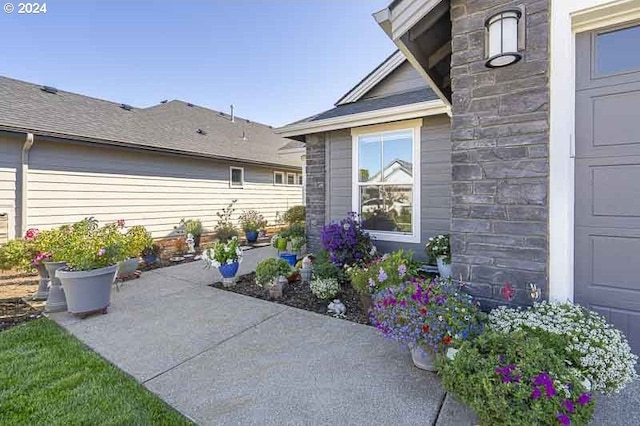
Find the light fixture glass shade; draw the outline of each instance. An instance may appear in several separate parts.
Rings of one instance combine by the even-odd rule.
[[[518,23],[522,13],[518,10],[508,10],[499,13],[489,18],[486,23],[488,34],[488,59],[485,66],[492,68],[503,67],[518,62],[522,57],[518,50]]]

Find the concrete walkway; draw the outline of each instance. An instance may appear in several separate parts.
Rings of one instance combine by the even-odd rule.
[[[373,328],[215,289],[206,285],[219,279],[217,271],[204,269],[202,261],[145,272],[140,279],[126,282],[113,295],[109,313],[81,320],[64,313],[49,316],[104,357],[129,374],[185,415],[202,425],[292,424],[365,425],[475,425],[473,414],[444,394],[436,375],[418,370],[412,366],[410,355],[391,342],[384,340]],[[626,417],[611,417],[620,413],[618,400],[597,413],[598,424],[640,424],[636,392],[624,395]],[[247,251],[240,273],[252,271],[260,259],[273,254],[271,247]]]

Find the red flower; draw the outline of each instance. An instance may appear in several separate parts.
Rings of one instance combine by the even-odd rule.
[[[453,339],[452,338],[451,336],[445,336],[443,339],[443,341],[445,345],[449,345]]]
[[[424,333],[428,333],[430,329],[429,326],[425,325],[422,326],[422,330]]]
[[[425,308],[424,306],[420,308],[420,312],[422,315],[426,315],[427,313],[427,311],[426,306]]]
[[[502,287],[500,291],[502,295],[505,299],[507,301],[511,301],[514,297],[516,292],[514,288],[509,283],[505,283],[503,287]]]
[[[118,227],[123,228],[125,225],[125,220],[123,219],[119,219],[117,222]]]
[[[28,241],[30,241],[36,238],[39,233],[39,230],[35,228],[31,228],[27,230],[25,234],[25,239]]]

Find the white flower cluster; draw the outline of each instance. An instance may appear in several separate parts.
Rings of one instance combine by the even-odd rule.
[[[635,366],[638,357],[632,353],[629,345],[623,334],[599,315],[580,306],[569,303],[557,303],[541,302],[526,310],[501,307],[493,310],[489,315],[489,327],[503,333],[529,329],[537,329],[564,336],[568,343],[566,350],[568,354],[576,354],[579,359],[579,365],[569,365],[578,370],[588,388],[605,393],[618,392],[636,377]]]
[[[310,281],[310,287],[311,291],[314,295],[320,299],[326,300],[334,298],[340,290],[340,285],[337,279],[331,278],[323,279],[317,278]]]

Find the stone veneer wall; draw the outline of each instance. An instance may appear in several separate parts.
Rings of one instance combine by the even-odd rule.
[[[325,223],[326,205],[326,192],[325,188],[326,172],[326,161],[325,134],[321,133],[306,136],[306,223],[307,243],[308,251],[313,252],[317,251],[321,248],[320,237],[322,227]]]
[[[517,289],[513,303],[524,304],[531,303],[527,284],[535,282],[542,291],[542,298],[547,297],[548,215],[548,184],[549,106],[548,72],[549,68],[549,0],[524,0],[517,2],[493,0],[451,0],[451,10],[453,39],[451,69],[453,94],[452,141],[452,256],[454,277],[469,283],[472,292],[489,308],[505,301],[500,291],[505,282]],[[522,61],[515,65],[493,70],[485,67],[485,19],[497,8],[524,5],[526,10],[526,47]]]

